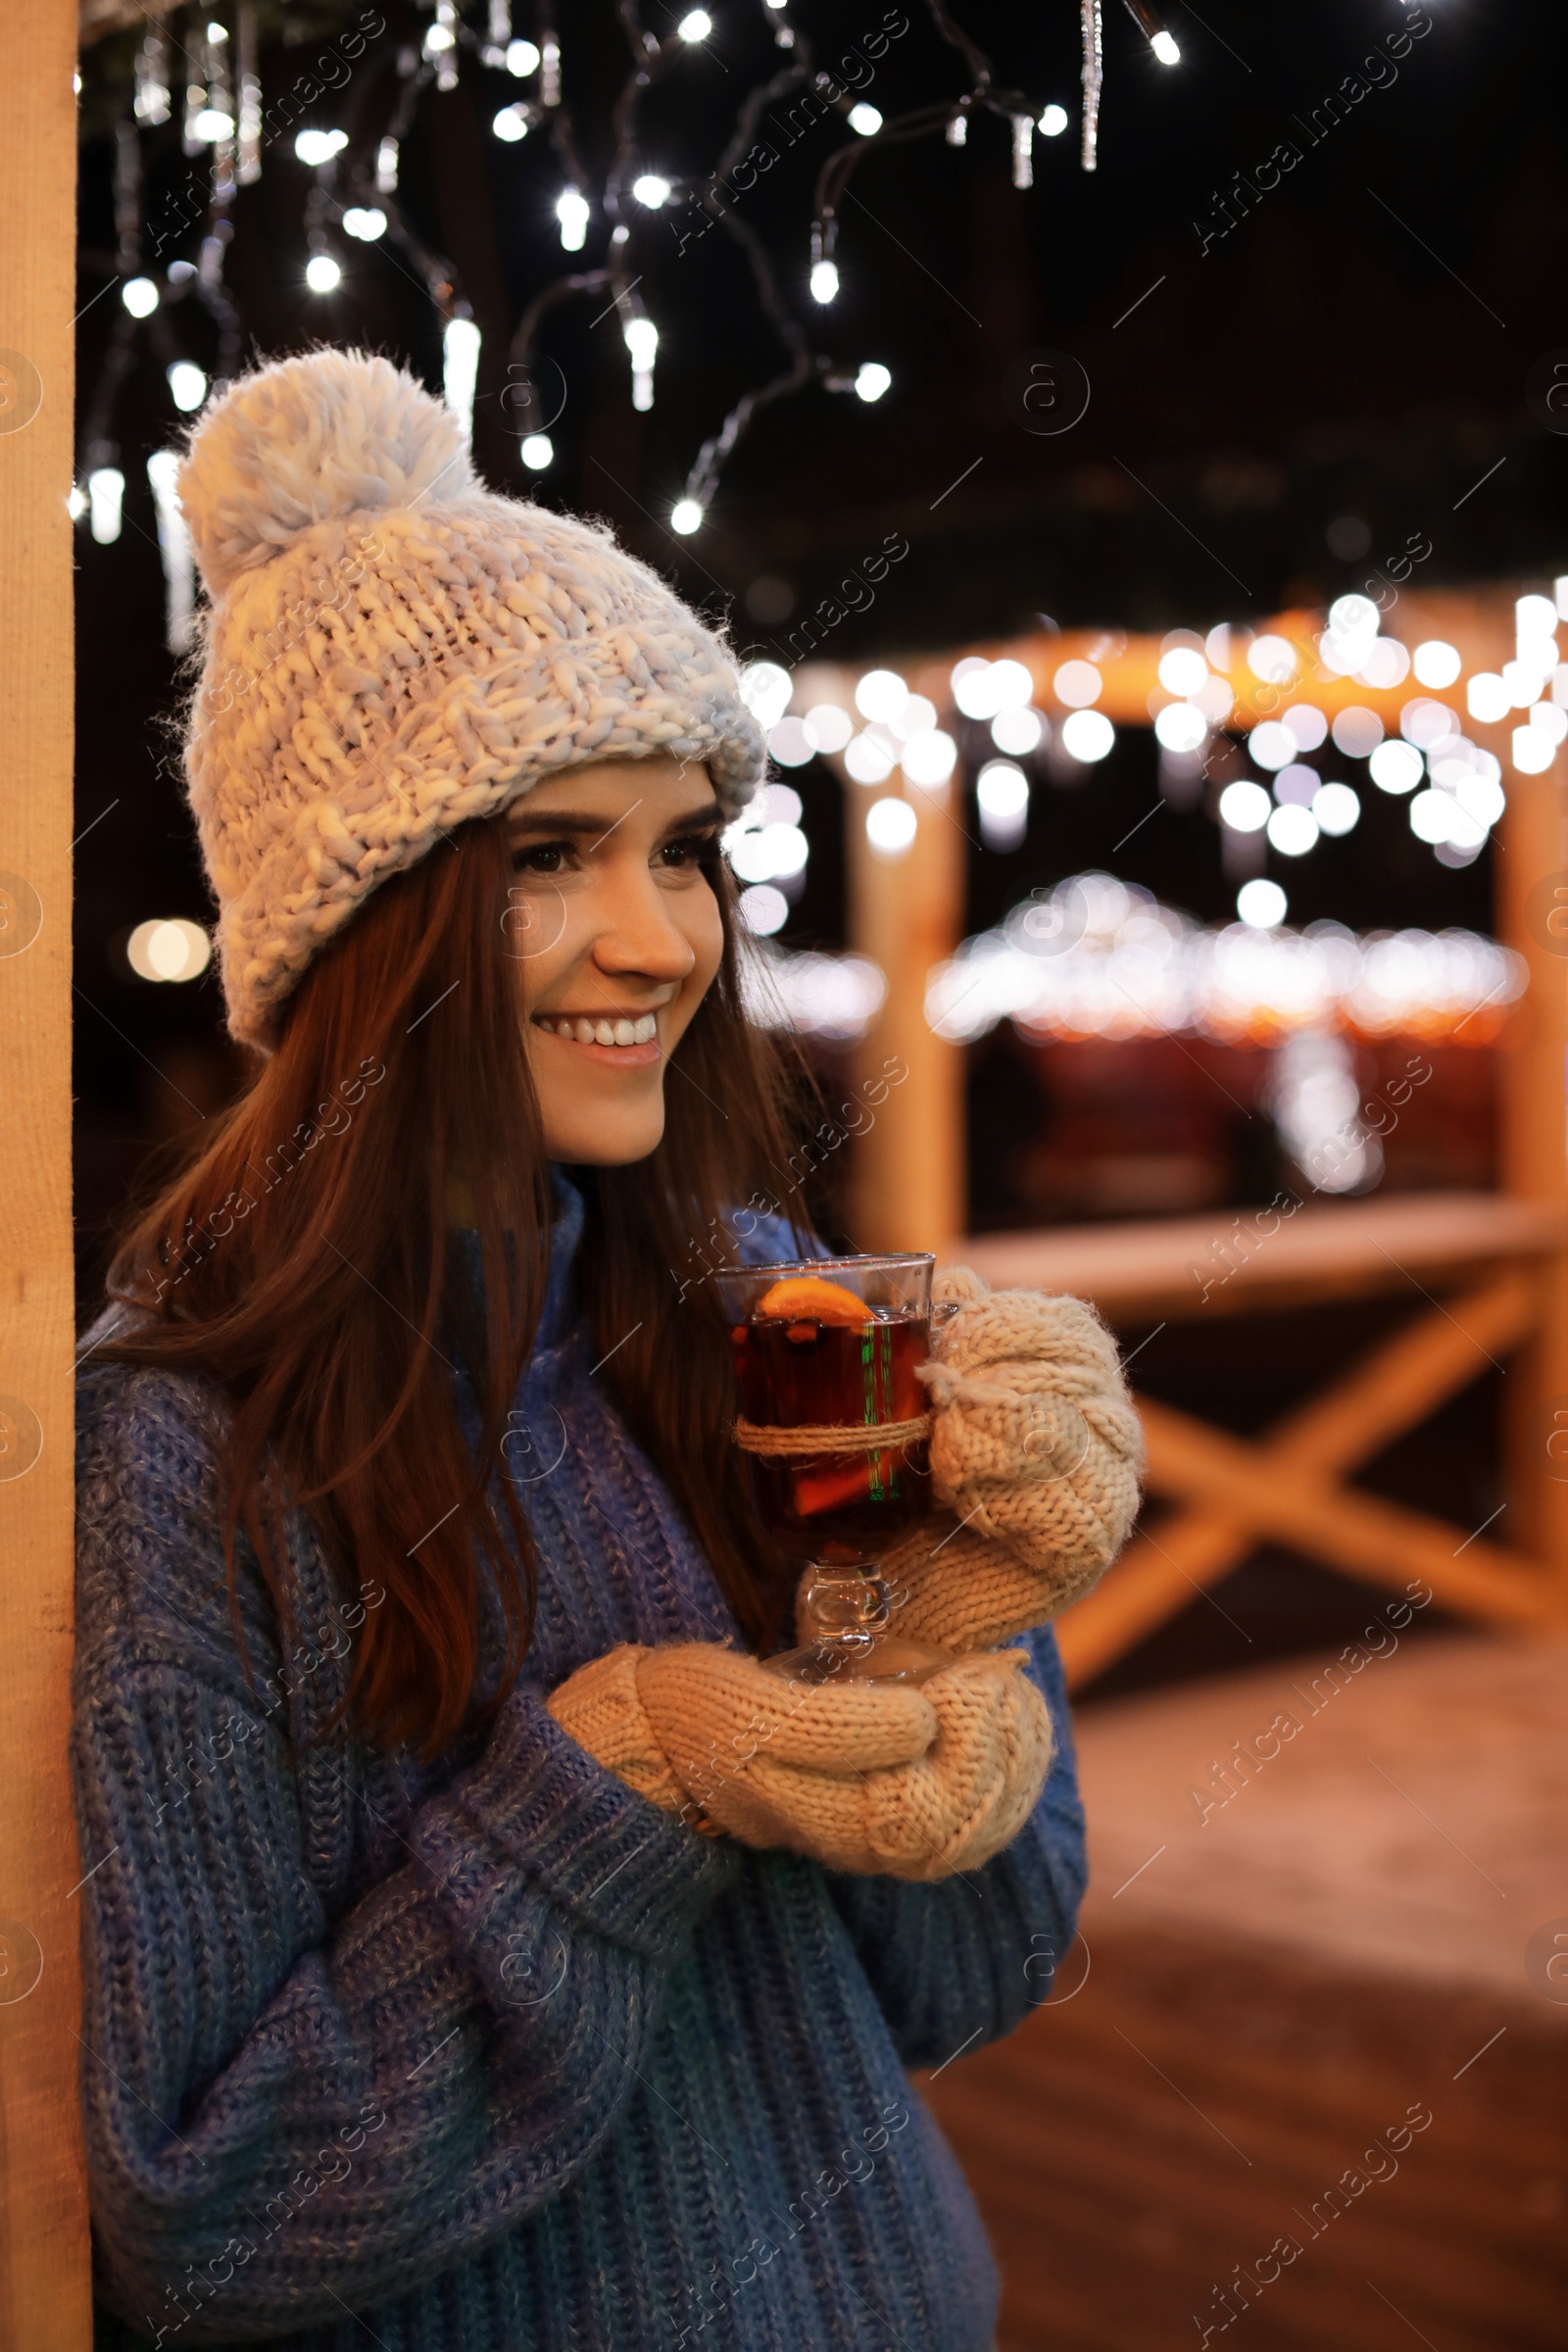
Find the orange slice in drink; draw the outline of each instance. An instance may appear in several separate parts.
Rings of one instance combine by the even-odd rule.
[[[794,1322],[802,1321],[859,1326],[874,1319],[863,1301],[845,1287],[818,1276],[787,1277],[771,1286],[757,1303],[757,1315]]]

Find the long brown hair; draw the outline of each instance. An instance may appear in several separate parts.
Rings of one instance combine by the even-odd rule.
[[[494,1474],[543,1299],[550,1212],[547,1160],[520,1015],[520,961],[505,951],[512,854],[505,811],[466,826],[379,889],[312,962],[288,1004],[280,1042],[200,1153],[127,1228],[109,1270],[108,1291],[152,1315],[94,1353],[132,1364],[204,1369],[223,1386],[231,1405],[220,1475],[222,1537],[236,1635],[235,1540],[242,1524],[285,1630],[293,1624],[282,1509],[303,1506],[345,1587],[378,1582],[386,1598],[364,1617],[342,1707],[364,1739],[389,1746],[411,1739],[425,1758],[495,1714],[531,1640],[537,1584],[534,1544],[512,1479]],[[798,1054],[750,1023],[742,1007],[731,886],[716,848],[705,866],[723,910],[722,967],[671,1059],[664,1141],[637,1167],[572,1170],[586,1197],[580,1296],[619,1407],[684,1512],[749,1642],[765,1647],[783,1605],[781,1567],[754,1520],[726,1431],[732,1405],[725,1333],[707,1268],[726,1244],[729,1217],[787,1164],[792,1095],[807,1078]],[[507,1653],[499,1687],[476,1704],[485,1565],[503,1612]],[[479,1239],[482,1296],[472,1294],[447,1203],[450,1179],[466,1181]],[[454,1346],[480,1408],[480,1441],[471,1454],[457,1413]]]

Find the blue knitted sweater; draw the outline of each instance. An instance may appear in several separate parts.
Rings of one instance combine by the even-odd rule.
[[[700,2343],[750,2352],[986,2352],[997,2285],[981,2224],[953,2156],[906,2075],[1009,2032],[1049,1988],[1049,1959],[1067,1948],[1084,1881],[1083,1830],[1059,1662],[1049,1630],[1031,1638],[1059,1746],[1037,1811],[1011,1847],[979,1872],[931,1886],[831,1874],[806,1858],[703,1838],[621,1785],[553,1723],[544,1698],[573,1669],[619,1643],[739,1638],[713,1574],[592,1369],[592,1340],[573,1297],[582,1199],[560,1178],[547,1304],[514,1417],[527,1446],[512,1458],[538,1541],[538,1628],[520,1681],[491,1734],[430,1765],[369,1752],[348,1732],[290,1759],[342,1694],[354,1637],[380,1589],[345,1603],[303,1513],[287,1523],[309,1646],[289,1650],[244,1541],[239,1592],[258,1694],[245,1683],[227,1612],[215,1483],[223,1393],[205,1377],[106,1364],[90,1352],[124,1313],[109,1308],[80,1344],[73,1772],[81,1849],[85,2002],[80,2084],[89,2163],[98,2347],[277,2343],[301,2352],[661,2352]],[[793,1254],[783,1234],[759,1230],[757,1258]],[[472,1442],[477,1418],[462,1375],[458,1396]]]

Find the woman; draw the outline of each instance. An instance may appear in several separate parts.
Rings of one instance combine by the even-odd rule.
[[[1101,1572],[1134,1509],[1138,1436],[1107,1338],[1084,1308],[949,1282],[961,1306],[932,1374],[934,1466],[954,1512],[905,1564],[901,1624],[955,1655],[926,1686],[795,1687],[757,1662],[790,1639],[790,1594],[737,1478],[724,1336],[706,1267],[716,1249],[763,1262],[815,1246],[771,1174],[788,1163],[787,1072],[742,1012],[720,834],[764,770],[763,748],[724,647],[603,532],[483,492],[453,416],[385,361],[322,350],[235,385],[196,428],[179,485],[212,605],[186,738],[189,788],[215,896],[228,1026],[260,1055],[252,1085],[124,1241],[79,1362],[77,1643],[73,1759],[82,1852],[85,2104],[100,2344],[237,2343],[447,2352],[717,2344],[983,2352],[995,2322],[995,2276],[962,2178],[903,2073],[1010,2030],[1070,1939],[1084,1864],[1065,1703],[1050,1631],[998,1653]],[[1075,1402],[1089,1451],[1068,1469],[1039,1439],[1042,1397]]]

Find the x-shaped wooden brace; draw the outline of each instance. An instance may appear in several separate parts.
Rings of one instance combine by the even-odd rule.
[[[1070,1683],[1082,1684],[1241,1560],[1264,1537],[1372,1582],[1402,1586],[1423,1578],[1443,1605],[1486,1619],[1522,1624],[1544,1622],[1552,1612],[1551,1586],[1542,1567],[1512,1550],[1345,1485],[1342,1474],[1362,1464],[1477,1376],[1479,1354],[1491,1360],[1525,1339],[1537,1320],[1537,1296],[1528,1273],[1514,1269],[1423,1317],[1355,1364],[1344,1379],[1279,1422],[1258,1442],[1241,1439],[1151,1399],[1138,1398],[1149,1449],[1148,1489],[1187,1505],[1152,1533],[1139,1534],[1100,1587],[1056,1621]]]

